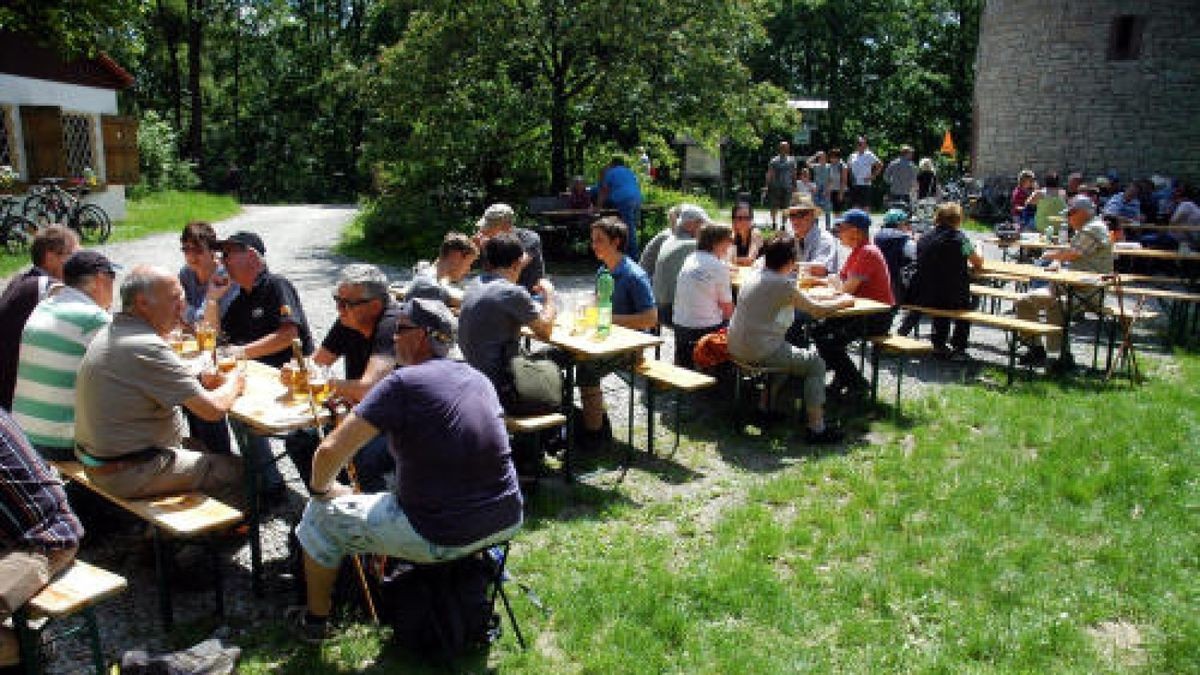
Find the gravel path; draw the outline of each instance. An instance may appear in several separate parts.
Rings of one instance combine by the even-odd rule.
[[[242,228],[260,233],[265,242],[269,267],[292,280],[300,294],[315,340],[319,341],[337,317],[330,297],[339,267],[349,261],[331,252],[343,228],[356,214],[351,206],[248,206],[240,216],[217,224],[218,234],[227,235]],[[103,641],[110,658],[130,649],[162,651],[174,648],[158,626],[157,594],[149,541],[138,532],[131,531],[88,541],[80,557],[128,577],[130,591],[100,607]],[[222,554],[225,576],[228,625],[217,628],[217,633],[235,641],[242,628],[278,619],[284,606],[295,601],[289,582],[284,578],[288,527],[296,521],[304,502],[303,489],[289,461],[281,464],[292,489],[288,506],[272,515],[264,528],[264,559],[266,564],[267,594],[263,600],[255,599],[249,587],[249,546],[231,542]],[[906,401],[935,391],[944,383],[1001,379],[984,368],[1003,364],[1006,347],[1003,334],[989,329],[973,329],[971,354],[978,360],[968,364],[949,364],[929,359],[906,366],[903,397]],[[182,264],[177,235],[170,234],[100,247],[115,261],[127,267],[144,263],[161,264],[173,269]],[[212,595],[206,584],[197,584],[198,590],[177,590],[174,596],[177,625],[205,621],[212,613]],[[79,640],[67,640],[57,649],[50,672],[89,672],[87,651]],[[618,437],[623,438],[629,389],[612,377],[606,383],[606,397]],[[1086,325],[1074,331],[1074,353],[1078,362],[1090,364],[1092,325]],[[587,289],[592,281],[590,274],[552,274],[552,278],[562,291]],[[882,400],[890,403],[895,390],[895,364],[885,363],[880,382]],[[383,268],[394,282],[408,279],[408,269]],[[722,441],[746,446],[753,453],[755,440],[733,438]],[[671,359],[670,335],[663,346],[662,359]],[[655,482],[659,489],[689,489]],[[662,440],[668,432],[664,420],[659,426]],[[998,257],[998,251],[988,250],[987,257]]]

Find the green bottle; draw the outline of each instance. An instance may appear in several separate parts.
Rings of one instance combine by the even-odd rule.
[[[597,317],[596,334],[597,338],[602,339],[606,338],[610,333],[612,321],[612,296],[614,288],[614,279],[606,268],[602,268],[598,274],[596,280]]]

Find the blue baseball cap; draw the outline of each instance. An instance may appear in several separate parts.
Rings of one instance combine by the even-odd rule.
[[[850,209],[835,221],[835,225],[840,225],[847,224],[858,228],[868,233],[871,226],[871,219],[868,213],[860,209]]]

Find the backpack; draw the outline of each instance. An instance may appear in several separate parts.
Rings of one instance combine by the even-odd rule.
[[[416,654],[454,658],[472,650],[488,646],[500,636],[500,618],[494,611],[494,595],[490,592],[497,564],[490,551],[442,563],[416,566],[390,559],[379,586],[380,605],[379,610],[380,621],[392,625],[394,642]]]

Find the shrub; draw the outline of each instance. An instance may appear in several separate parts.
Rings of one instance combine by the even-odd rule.
[[[146,111],[139,120],[138,137],[141,177],[138,184],[130,188],[130,198],[140,198],[149,193],[170,190],[192,190],[200,184],[193,164],[180,158],[178,151],[178,135],[174,129],[154,111]]]

